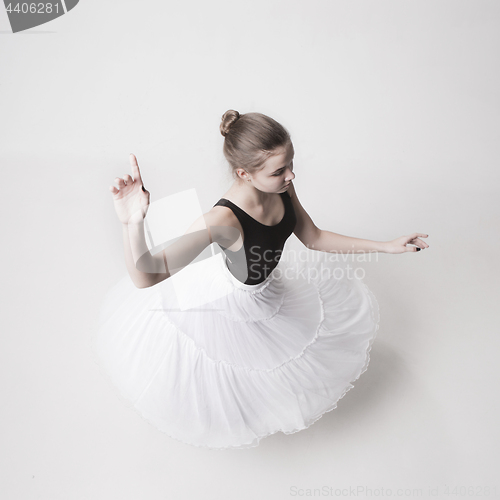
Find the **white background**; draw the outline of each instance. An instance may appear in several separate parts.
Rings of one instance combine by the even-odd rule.
[[[82,0],[72,11],[50,23],[12,35],[4,7],[0,5],[0,151],[2,186],[2,319],[0,341],[0,491],[5,499],[108,499],[288,499],[319,487],[391,489],[421,489],[426,498],[430,487],[445,499],[445,486],[473,487],[475,495],[500,498],[499,465],[499,279],[500,1],[390,0],[151,2]],[[381,306],[381,324],[368,369],[333,410],[308,429],[292,435],[274,434],[250,450],[214,451],[195,448],[167,437],[125,407],[102,377],[92,358],[90,340],[104,293],[126,273],[120,228],[108,189],[115,177],[129,172],[128,152],[135,152],[153,200],[194,187],[204,212],[210,210],[232,182],[223,156],[219,122],[226,109],[267,113],[290,130],[296,153],[294,182],[299,200],[320,228],[351,236],[384,241],[415,232],[429,233],[428,250],[400,255],[379,254],[378,262],[365,264],[367,282]]]

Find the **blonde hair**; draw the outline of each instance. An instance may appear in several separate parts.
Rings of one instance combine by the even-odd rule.
[[[263,168],[265,161],[272,156],[279,153],[281,149],[292,143],[289,132],[280,124],[273,119],[261,113],[252,113],[240,114],[234,110],[228,110],[223,114],[220,126],[220,131],[224,138],[223,154],[231,166],[233,177],[238,177],[236,170],[242,168],[251,174]]]

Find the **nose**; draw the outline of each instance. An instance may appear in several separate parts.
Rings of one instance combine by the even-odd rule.
[[[289,172],[285,180],[288,182],[288,181],[292,181],[295,177],[295,175],[291,169],[289,167],[288,170]]]

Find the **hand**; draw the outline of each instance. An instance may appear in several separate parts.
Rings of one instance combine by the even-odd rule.
[[[130,161],[133,178],[127,174],[122,178],[116,177],[114,182],[118,185],[119,189],[114,186],[110,186],[110,191],[112,192],[115,209],[119,219],[122,224],[134,224],[142,222],[146,216],[149,205],[150,197],[150,193],[144,188],[136,157],[130,153]]]
[[[385,243],[385,253],[396,254],[408,252],[416,252],[429,247],[430,246],[419,238],[420,237],[425,238],[429,235],[418,233],[414,233],[408,236],[403,236],[394,240]],[[417,246],[405,246],[409,243]]]

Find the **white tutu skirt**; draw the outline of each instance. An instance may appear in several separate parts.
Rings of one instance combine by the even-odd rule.
[[[278,265],[263,283],[256,285],[243,285],[228,270],[222,253],[191,265],[170,278],[150,288],[137,289],[127,275],[107,293],[100,314],[99,326],[92,338],[93,357],[118,392],[121,400],[131,405],[143,418],[170,437],[191,445],[213,449],[246,448],[257,446],[261,439],[279,431],[289,434],[305,429],[334,408],[368,366],[370,349],[379,328],[379,308],[376,298],[361,280],[347,274],[346,267],[331,259],[336,255],[304,249],[305,259],[291,258],[285,250]]]

